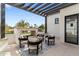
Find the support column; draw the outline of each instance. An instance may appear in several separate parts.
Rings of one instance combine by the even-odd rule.
[[[47,16],[45,16],[45,33],[47,33]]]
[[[3,3],[1,3],[1,38],[4,38],[5,36],[5,4]]]
[[[0,40],[1,38],[1,2],[0,4]]]
[[[78,13],[77,20],[77,37],[78,39],[77,42],[79,46],[79,15]]]

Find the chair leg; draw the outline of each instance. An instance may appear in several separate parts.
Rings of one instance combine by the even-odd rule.
[[[49,44],[49,39],[48,41],[48,46]]]
[[[53,45],[55,45],[55,41],[54,39]]]
[[[46,39],[45,42],[46,44]]]
[[[30,49],[28,49],[28,53],[30,54]]]
[[[45,38],[44,42],[47,43],[47,39],[46,41],[47,38]]]
[[[42,49],[42,42],[41,44],[41,51]]]

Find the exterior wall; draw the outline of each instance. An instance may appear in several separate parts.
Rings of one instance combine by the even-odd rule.
[[[54,35],[58,38],[60,37],[60,32],[59,34],[60,30],[59,31],[60,22],[59,24],[55,24],[55,18],[60,18],[60,14],[58,13],[54,13],[56,14],[49,15],[47,18],[47,33]]]
[[[60,38],[63,43],[64,41],[64,36],[65,32],[64,34],[64,27],[65,29],[64,25],[65,21],[65,16],[71,15],[74,14],[78,14],[79,12],[79,4],[75,4],[75,5],[70,6],[60,10]]]
[[[47,18],[47,33],[54,35],[55,35],[55,36],[60,38],[61,42],[64,42],[65,38],[64,36],[65,32],[64,29],[65,31],[65,26],[64,28],[65,24],[65,16],[76,14],[79,14],[79,4],[76,4],[62,9],[61,8],[60,13],[55,13],[51,15],[50,14]],[[59,20],[59,24],[55,24],[55,18],[61,18]]]

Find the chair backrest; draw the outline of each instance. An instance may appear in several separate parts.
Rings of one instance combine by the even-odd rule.
[[[32,42],[28,40],[28,45],[36,45],[42,42],[42,40],[40,40],[37,42]]]
[[[48,39],[55,39],[55,36],[49,36]]]
[[[55,36],[51,37],[54,39],[55,39]]]

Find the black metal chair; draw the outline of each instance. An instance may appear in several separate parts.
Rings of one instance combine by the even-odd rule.
[[[22,36],[24,37],[20,37],[18,38],[19,42],[19,46],[21,49],[24,45],[22,44],[26,44],[28,40],[28,36]]]
[[[37,34],[37,38],[39,39],[43,39],[41,40],[44,41],[44,34]]]
[[[51,42],[51,44],[55,45],[55,36],[51,36],[49,37],[48,38],[48,46]]]
[[[55,45],[55,36],[46,35],[45,38],[45,43],[49,44],[48,45],[52,44]]]
[[[45,43],[47,43],[48,39],[48,35],[45,35]]]
[[[30,54],[31,49],[32,50],[36,50],[36,54],[38,55],[38,54],[40,47],[42,51],[42,40],[36,41],[38,42],[33,42],[28,40],[28,53]]]

